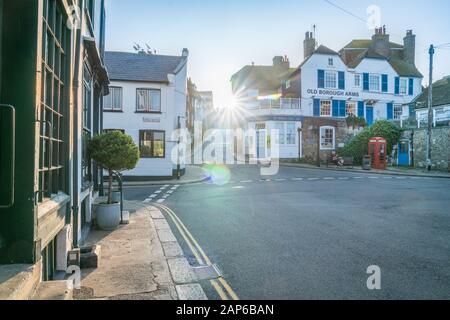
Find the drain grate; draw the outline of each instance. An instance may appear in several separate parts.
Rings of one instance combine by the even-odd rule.
[[[193,269],[199,280],[211,280],[216,279],[223,276],[217,265],[213,264],[215,265],[210,266],[206,266],[194,267]]]

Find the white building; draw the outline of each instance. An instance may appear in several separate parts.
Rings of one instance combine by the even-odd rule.
[[[105,97],[104,106],[104,122],[103,126],[105,130],[120,130],[131,136],[140,149],[141,159],[135,169],[124,173],[125,179],[134,180],[151,178],[165,178],[172,177],[177,174],[179,169],[182,174],[185,170],[185,156],[181,147],[178,155],[178,139],[174,132],[179,128],[184,129],[186,121],[186,99],[188,50],[184,49],[181,56],[169,56],[140,53],[106,52],[105,61],[111,80],[110,96]]]
[[[371,40],[353,40],[338,53],[322,45],[318,47],[312,33],[308,32],[304,41],[304,61],[296,70],[289,69],[289,60],[274,58],[274,66],[247,66],[232,77],[233,91],[240,100],[246,115],[246,122],[243,126],[250,132],[257,132],[248,138],[250,158],[270,158],[269,150],[271,144],[270,131],[278,128],[279,134],[277,139],[280,145],[279,158],[305,158],[315,159],[319,156],[323,158],[332,151],[342,146],[348,133],[346,122],[348,115],[364,118],[368,126],[379,120],[399,120],[412,114],[414,109],[411,103],[422,91],[422,76],[415,66],[415,36],[409,30],[402,45],[391,43],[384,27],[375,31]]]

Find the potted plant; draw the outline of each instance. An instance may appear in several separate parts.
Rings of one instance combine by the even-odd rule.
[[[99,204],[96,209],[96,217],[99,228],[103,230],[114,230],[119,226],[121,214],[120,209],[120,202],[114,201],[112,188],[113,186],[113,171],[120,171],[129,170],[134,169],[140,157],[138,148],[130,136],[124,134],[119,131],[114,131],[95,136],[89,143],[88,150],[90,157],[108,172],[108,198],[106,203]]]

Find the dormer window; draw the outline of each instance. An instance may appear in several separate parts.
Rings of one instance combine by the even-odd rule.
[[[330,66],[334,66],[334,59],[333,58],[329,58],[328,61],[328,65]]]

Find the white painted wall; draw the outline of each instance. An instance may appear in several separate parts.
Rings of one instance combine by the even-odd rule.
[[[186,66],[176,75],[169,75],[169,79],[174,80],[168,84],[141,82],[117,81],[111,81],[111,86],[116,87],[121,87],[123,90],[123,113],[118,113],[104,112],[104,129],[118,129],[125,130],[125,133],[131,136],[137,145],[139,145],[139,130],[160,130],[165,131],[166,147],[165,159],[141,159],[135,169],[123,173],[126,176],[144,176],[148,177],[157,176],[172,176],[173,170],[177,168],[176,158],[172,162],[172,150],[177,150],[177,140],[172,135],[178,127],[178,117],[181,117],[181,127],[185,129],[186,99],[187,67]],[[161,91],[161,114],[143,113],[136,113],[136,91],[138,88],[157,89]],[[181,169],[185,169],[185,159],[181,156]]]

